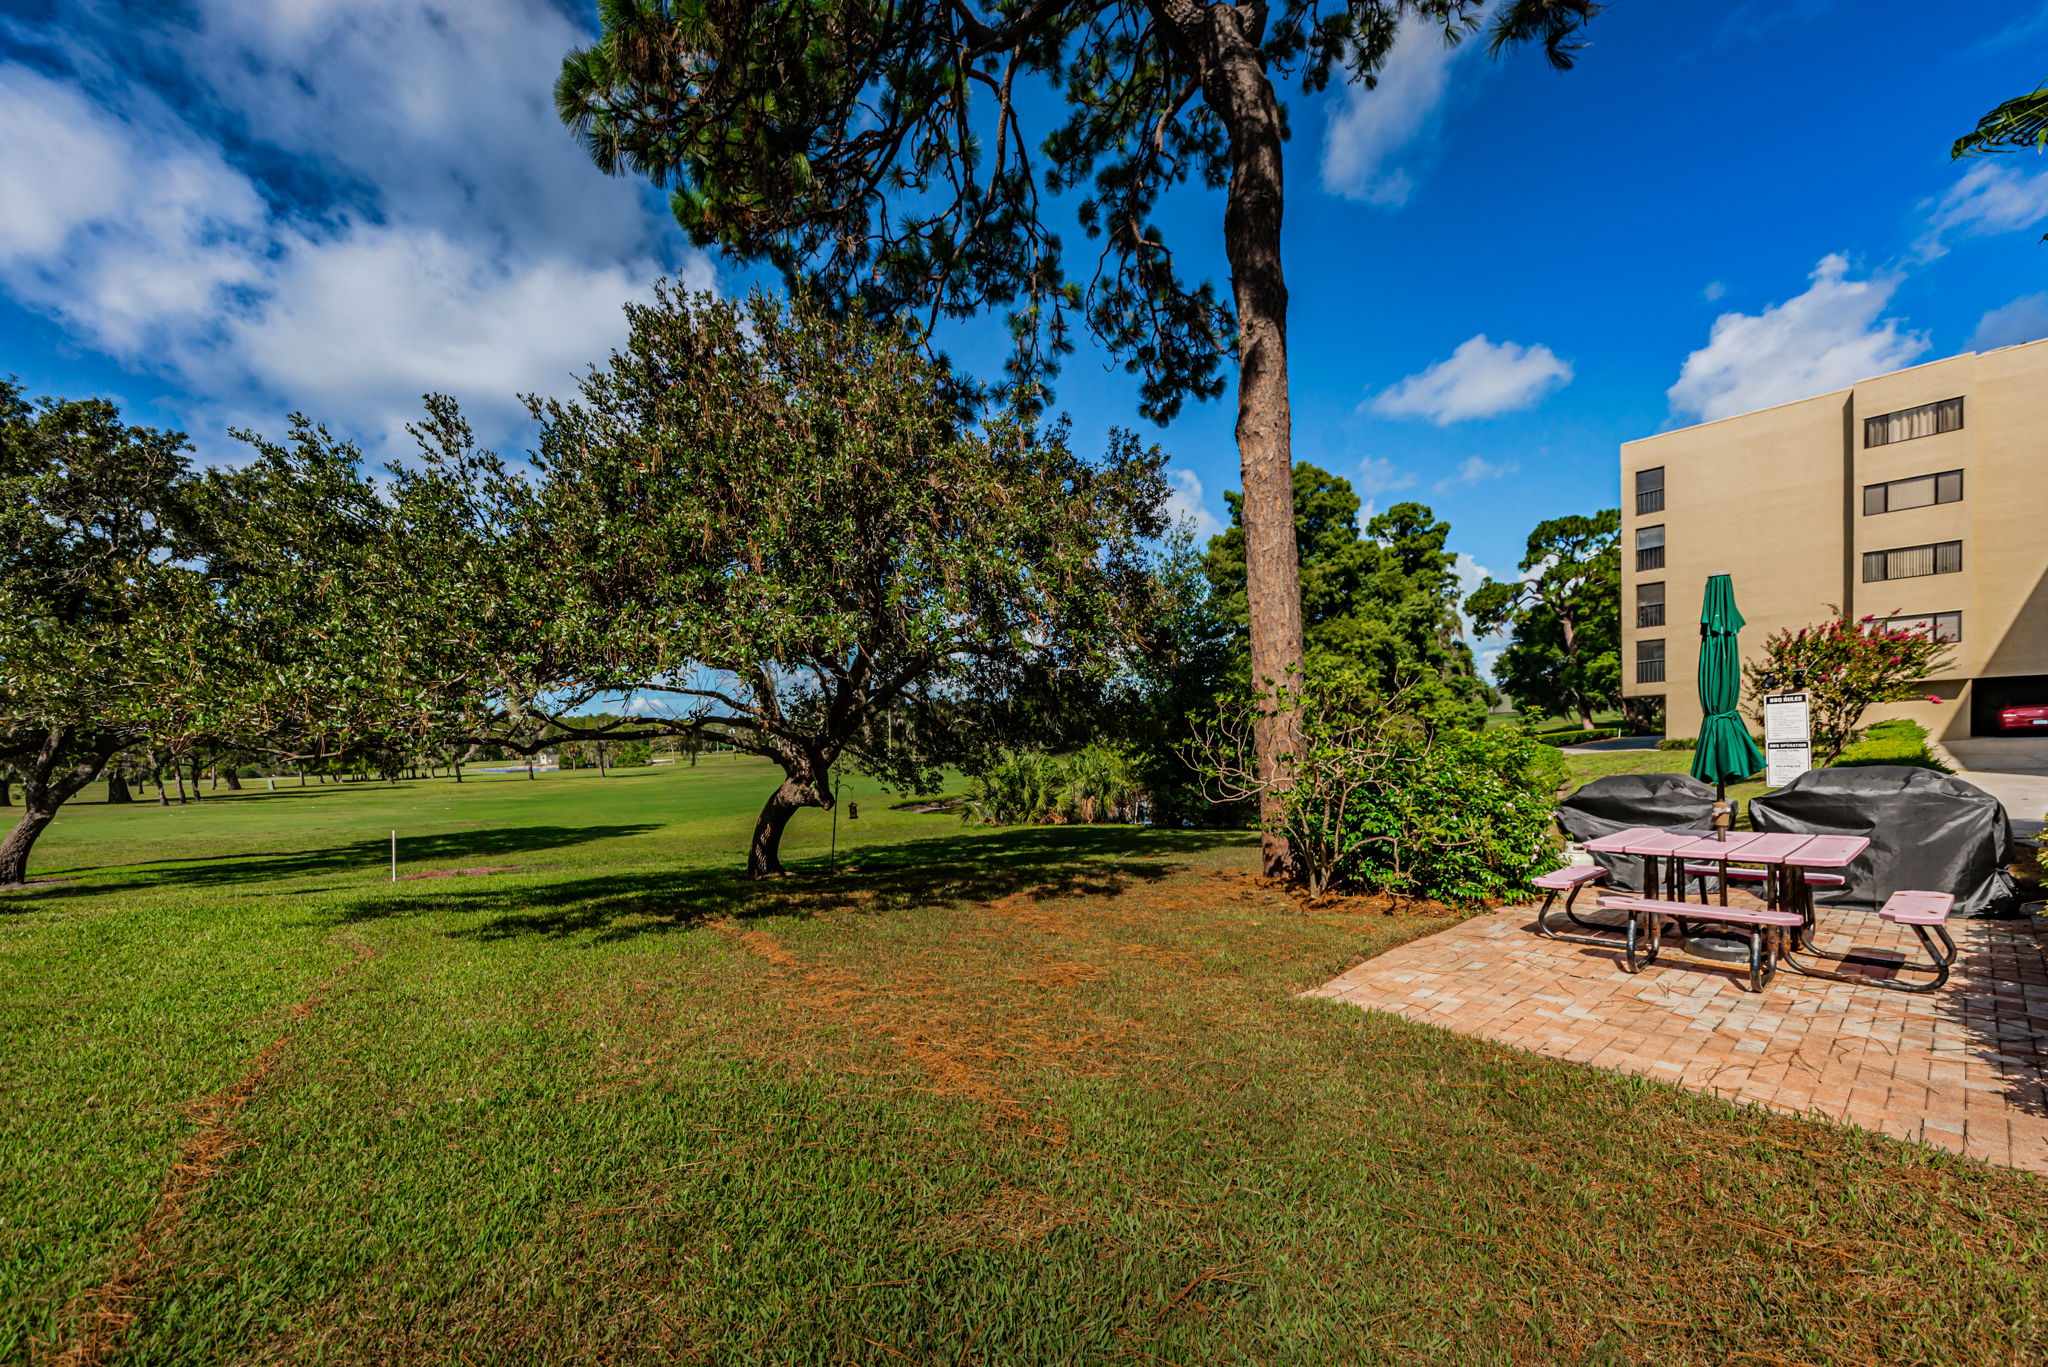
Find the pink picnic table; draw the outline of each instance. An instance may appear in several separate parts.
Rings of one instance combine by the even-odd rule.
[[[1663,890],[1668,894],[1676,891],[1675,880],[1666,877],[1660,880],[1660,865],[1673,851],[1698,839],[1698,832],[1648,827],[1636,827],[1586,841],[1582,847],[1589,852],[1638,856],[1644,860],[1644,895],[1657,896],[1661,881],[1668,885]],[[1668,867],[1676,868],[1675,862]]]
[[[1774,909],[1801,910],[1811,930],[1813,908],[1803,880],[1793,876],[1795,870],[1842,868],[1869,848],[1869,839],[1855,836],[1752,832],[1730,832],[1725,839],[1696,832],[1640,827],[1587,841],[1583,847],[1590,852],[1635,855],[1645,859],[1644,895],[1655,895],[1661,865],[1667,897],[1682,893],[1684,864],[1711,860],[1724,868],[1731,863],[1763,866],[1768,873],[1765,902]],[[1726,905],[1728,880],[1721,879],[1720,899]]]

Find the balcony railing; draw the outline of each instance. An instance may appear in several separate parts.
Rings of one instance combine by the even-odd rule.
[[[1664,659],[1638,661],[1636,668],[1636,682],[1641,683],[1660,683],[1666,680],[1666,668]]]
[[[1652,627],[1665,625],[1665,606],[1662,602],[1639,605],[1637,627]]]
[[[1640,490],[1636,495],[1636,514],[1641,515],[1650,514],[1662,511],[1665,507],[1664,489]]]
[[[1639,572],[1661,569],[1665,566],[1665,547],[1642,548],[1637,551],[1637,568]]]

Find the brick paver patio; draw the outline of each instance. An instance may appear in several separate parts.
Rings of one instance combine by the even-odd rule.
[[[1807,978],[1783,969],[1761,996],[1741,990],[1737,967],[1692,957],[1667,933],[1661,958],[1635,977],[1625,973],[1618,950],[1539,939],[1533,932],[1533,906],[1484,915],[1373,958],[1305,995],[1333,998],[1552,1056],[1636,1074],[1794,1114],[1816,1115],[1947,1148],[1987,1161],[2048,1174],[2048,969],[2029,921],[1950,920],[1960,956],[1947,988],[1927,996]],[[1824,949],[1906,952],[1912,937],[1866,912],[1822,909],[1819,942]]]

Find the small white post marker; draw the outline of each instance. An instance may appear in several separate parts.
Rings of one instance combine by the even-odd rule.
[[[397,857],[396,831],[392,829],[390,843],[390,881],[395,883],[396,879]]]

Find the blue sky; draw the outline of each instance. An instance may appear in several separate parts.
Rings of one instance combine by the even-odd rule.
[[[1952,166],[1945,148],[1994,102],[2048,80],[2048,2],[1996,0],[1938,8],[1889,0],[1802,0],[1715,7],[1615,0],[1574,73],[1558,75],[1529,53],[1499,63],[1411,34],[1376,90],[1293,98],[1286,235],[1296,455],[1348,476],[1376,506],[1419,497],[1450,521],[1468,573],[1509,573],[1535,520],[1614,503],[1617,444],[1671,426],[1819,392],[1900,365],[2048,334],[2048,159],[2029,155]],[[0,0],[0,368],[40,392],[117,397],[139,420],[184,426],[208,458],[233,458],[228,425],[277,430],[294,407],[389,450],[426,389],[456,393],[486,432],[517,445],[516,392],[552,391],[621,338],[620,304],[662,273],[733,292],[753,277],[690,249],[647,188],[596,173],[553,119],[548,90],[563,51],[585,34],[584,8],[536,0],[437,6],[393,0],[191,0],[184,7]],[[1086,349],[1070,361],[1057,396],[1085,442],[1125,424],[1168,447],[1187,514],[1212,527],[1236,478],[1231,401],[1192,406],[1164,431],[1138,419],[1132,381]],[[1161,215],[1184,258],[1221,280],[1220,199],[1195,190]],[[955,356],[992,374],[1003,342],[995,321],[948,335]]]

